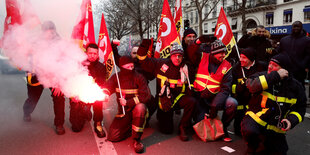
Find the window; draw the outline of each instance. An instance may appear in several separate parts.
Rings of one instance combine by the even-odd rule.
[[[237,28],[237,18],[232,18],[231,27],[232,25],[232,30],[238,29]]]
[[[193,21],[193,12],[190,12],[190,22],[192,25]]]
[[[215,30],[216,24],[215,20],[213,23],[212,21],[212,32],[216,31]]]
[[[273,25],[274,15],[274,13],[272,12],[267,12],[266,15],[266,25]]]
[[[304,22],[310,22],[310,6],[305,6],[304,10],[303,8],[304,14]]]
[[[204,28],[204,33],[208,33],[208,23],[204,23],[204,27],[203,30]]]
[[[292,9],[286,9],[288,10],[284,10],[283,15],[283,22],[284,24],[289,23],[293,22],[292,21]]]
[[[205,5],[204,9],[205,7],[204,16],[205,17],[208,15],[209,11],[209,5]]]
[[[293,0],[284,0],[284,2],[288,2]]]
[[[198,11],[195,11],[195,23],[198,23]]]
[[[212,13],[212,18],[216,18],[217,12],[216,8],[215,7]]]

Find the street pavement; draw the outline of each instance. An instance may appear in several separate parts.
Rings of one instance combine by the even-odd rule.
[[[22,107],[27,95],[26,86],[23,74],[12,74],[6,75],[0,74],[0,154],[7,155],[17,155],[22,154],[37,155],[80,155],[101,155],[106,154],[110,155],[117,154],[122,155],[135,154],[132,148],[132,138],[116,143],[112,143],[103,138],[97,138],[93,131],[92,122],[86,123],[82,131],[78,133],[72,132],[69,120],[69,103],[66,99],[66,117],[64,126],[66,131],[65,135],[56,135],[53,123],[54,116],[53,109],[53,105],[49,90],[45,89],[37,106],[32,115],[32,122],[23,122],[23,112]],[[146,147],[144,154],[167,154],[171,155],[176,154],[216,154],[221,155],[230,154],[244,154],[246,150],[246,145],[242,139],[232,134],[233,142],[224,142],[220,141],[203,143],[193,132],[190,141],[186,142],[181,142],[177,134],[177,125],[181,117],[180,115],[176,115],[174,120],[175,130],[174,134],[168,135],[159,133],[155,114],[153,116],[150,122],[150,128],[146,128],[142,140]],[[287,133],[287,139],[290,149],[288,153],[294,155],[305,154],[310,151],[310,118],[306,118],[303,122]],[[115,95],[112,95],[110,101],[104,105],[104,124],[107,130],[111,123],[116,112],[115,99]],[[235,151],[230,153],[221,148],[227,146]],[[152,81],[150,85],[153,95],[155,92],[155,85]],[[310,108],[308,107],[306,112],[310,113]]]

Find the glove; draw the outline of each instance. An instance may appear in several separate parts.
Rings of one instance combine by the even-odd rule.
[[[196,39],[195,43],[198,44],[209,42],[211,42],[211,40],[209,36],[205,35],[201,35],[198,39]]]
[[[118,40],[114,40],[111,42],[111,46],[114,52],[115,48],[117,51],[117,46],[119,46],[120,41]]]
[[[143,39],[143,40],[138,49],[137,53],[139,56],[143,56],[147,55],[148,49],[151,44],[151,40],[149,39]]]

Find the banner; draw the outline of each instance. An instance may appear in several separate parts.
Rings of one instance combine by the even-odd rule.
[[[100,28],[98,44],[99,46],[99,56],[100,62],[105,63],[106,67],[106,70],[107,76],[105,77],[109,78],[112,72],[114,64],[113,57],[113,53],[108,33],[104,16],[104,14],[102,14],[101,24]]]
[[[95,42],[94,27],[93,20],[92,9],[91,0],[83,0],[81,6],[81,13],[77,23],[74,27],[73,30],[71,37],[77,42],[84,51],[86,51],[86,48],[87,44],[92,43],[97,43]]]
[[[182,41],[184,29],[184,26],[182,18],[182,5],[181,0],[176,0],[174,10],[174,21],[176,25],[176,29],[178,33],[180,41],[181,39]]]
[[[151,58],[153,54],[153,46],[154,42],[153,44],[154,41],[153,40],[155,39],[151,38],[151,47],[150,45],[148,51],[147,55],[150,59]]]
[[[231,53],[233,46],[235,46],[236,42],[231,29],[224,11],[223,8],[221,8],[219,16],[217,22],[215,30],[215,34],[214,35],[217,39],[221,40],[226,47],[228,52],[226,55],[227,58],[230,53]]]
[[[156,46],[154,56],[156,58],[166,58],[170,56],[170,48],[172,43],[176,42],[181,45],[173,19],[168,2],[168,0],[164,0],[159,29]]]
[[[7,15],[4,22],[4,30],[3,34],[4,33],[8,30],[10,26],[16,24],[20,24],[18,25],[22,24],[22,20],[20,12],[19,6],[17,2],[17,0],[6,0],[6,7]]]

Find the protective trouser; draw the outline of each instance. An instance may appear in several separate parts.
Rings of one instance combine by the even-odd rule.
[[[24,113],[24,115],[30,115],[34,110],[39,100],[44,88],[42,85],[34,86],[30,86],[28,83],[27,86],[27,91],[28,97],[25,102],[23,107]],[[54,96],[52,92],[52,88],[50,88],[51,92],[51,96],[53,100],[54,108],[54,112],[55,116],[54,121],[55,126],[60,126],[64,124],[64,120],[65,112],[64,113],[65,105],[65,99],[63,94],[62,94],[58,96]]]
[[[246,115],[242,121],[241,124],[241,129],[242,135],[248,146],[247,153],[251,153],[272,154],[284,154],[288,151],[288,147],[286,139],[284,134],[271,131],[268,131],[262,126],[253,120],[250,116]]]
[[[166,112],[162,111],[159,107],[157,113],[157,117],[159,124],[159,128],[162,133],[169,134],[173,133],[173,120],[174,110],[179,109],[184,109],[184,112],[182,118],[180,122],[180,127],[185,128],[187,128],[191,126],[192,125],[191,123],[192,115],[194,111],[194,109],[197,103],[197,101],[194,97],[186,95],[185,95],[180,98],[172,109]]]
[[[75,102],[70,99],[70,114],[69,118],[70,122],[72,125],[72,129],[74,132],[78,132],[82,130],[83,127],[85,122],[84,107],[84,103],[82,102]]]
[[[131,131],[133,134],[133,138],[139,140],[142,136],[148,113],[147,109],[145,105],[141,103],[139,103],[135,105],[135,106],[132,110],[128,111],[126,111],[126,114],[122,117],[116,116],[111,124],[108,136],[108,140],[113,142],[117,142],[125,139],[131,136]]]

